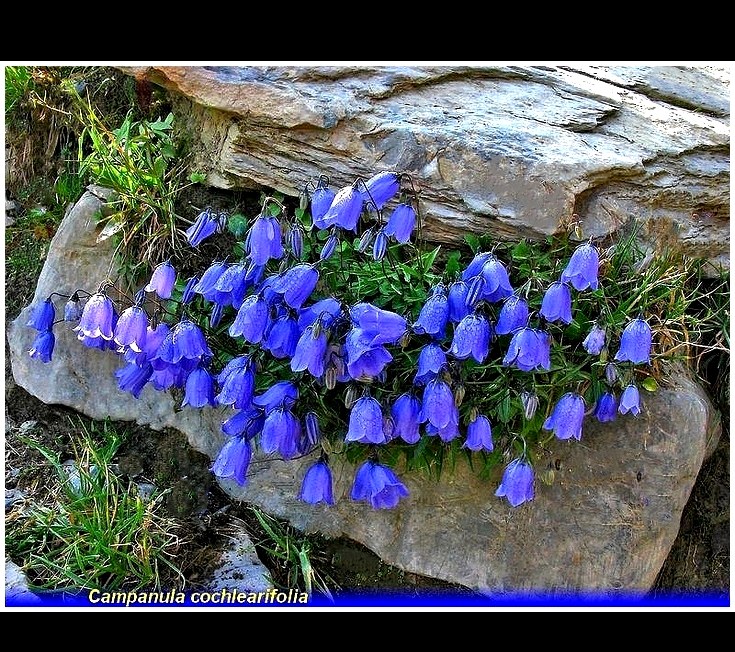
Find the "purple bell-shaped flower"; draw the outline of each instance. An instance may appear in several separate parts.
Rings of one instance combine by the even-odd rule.
[[[517,458],[510,462],[504,471],[501,482],[494,495],[500,497],[505,497],[514,508],[528,501],[533,500],[534,496],[534,473],[533,469],[525,459]]]
[[[548,430],[553,430],[557,438],[564,440],[572,438],[580,441],[582,434],[582,425],[585,414],[585,403],[583,398],[578,394],[572,392],[568,392],[561,397],[553,409],[551,414],[545,421],[543,425],[543,429]]]

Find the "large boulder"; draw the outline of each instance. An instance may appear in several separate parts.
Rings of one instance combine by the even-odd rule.
[[[461,460],[438,480],[412,472],[400,474],[412,493],[393,511],[377,511],[348,499],[354,469],[338,456],[333,457],[337,503],[334,507],[304,505],[295,498],[309,458],[287,462],[262,458],[254,460],[246,487],[226,482],[222,486],[234,498],[249,501],[305,530],[352,537],[378,553],[386,562],[407,570],[495,594],[520,590],[619,593],[642,592],[650,589],[676,536],[683,510],[705,456],[716,446],[720,424],[704,392],[680,370],[658,392],[644,395],[644,410],[638,418],[622,417],[610,424],[588,423],[581,442],[550,442],[545,463],[554,466],[556,479],[550,486],[538,482],[536,500],[515,509],[493,494],[499,478],[482,479]],[[10,325],[8,336],[14,381],[45,402],[66,405],[92,417],[135,421],[159,429],[170,426],[186,434],[192,446],[213,458],[225,440],[219,426],[227,412],[220,409],[180,409],[171,395],[145,387],[139,400],[119,390],[113,373],[121,364],[116,354],[81,347],[70,328],[57,328],[57,344],[52,363],[44,364],[28,355],[35,331],[25,326],[30,316],[28,307]],[[103,204],[103,193],[92,188],[66,216],[52,242],[34,298],[40,301],[53,292],[69,293],[78,287],[95,287],[108,276],[113,251],[107,242],[96,243],[98,229],[94,216]]]
[[[654,248],[675,246],[692,255],[709,258],[718,266],[729,266],[729,69],[723,67],[639,66],[431,66],[201,67],[149,66],[123,68],[126,72],[169,89],[179,101],[177,114],[187,121],[198,148],[194,166],[207,173],[208,184],[229,189],[266,186],[296,197],[307,181],[325,173],[337,187],[382,170],[409,172],[420,190],[427,237],[439,241],[458,241],[467,230],[493,233],[496,237],[542,237],[556,231],[561,220],[580,219],[585,237],[611,234],[632,218],[641,222],[641,233]]]

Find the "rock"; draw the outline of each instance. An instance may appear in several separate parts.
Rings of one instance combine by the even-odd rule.
[[[5,606],[32,606],[41,603],[41,598],[29,589],[26,578],[21,569],[13,561],[6,560],[5,565]]]
[[[16,488],[10,489],[6,487],[5,492],[5,513],[11,510],[15,504],[24,500],[25,500],[25,494],[20,490]]]
[[[460,240],[466,231],[489,232],[498,237],[542,237],[556,231],[561,221],[578,215],[585,237],[612,234],[632,217],[642,223],[641,235],[656,249],[674,244],[691,255],[708,258],[718,266],[729,267],[729,68],[709,66],[562,66],[320,67],[148,66],[121,68],[133,76],[164,86],[180,99],[178,111],[199,143],[194,168],[206,173],[208,184],[227,189],[266,186],[296,197],[307,182],[325,173],[336,188],[381,170],[408,171],[420,189],[426,237],[440,242]]]
[[[333,456],[336,507],[304,505],[295,498],[309,458],[289,462],[255,459],[246,488],[228,482],[221,485],[234,498],[249,501],[275,516],[289,519],[296,527],[333,536],[344,535],[365,544],[389,563],[411,572],[441,579],[492,594],[520,590],[621,593],[649,590],[677,534],[682,513],[704,458],[716,447],[720,425],[703,390],[677,368],[668,375],[668,383],[656,393],[643,395],[644,411],[637,419],[627,415],[609,424],[587,422],[582,442],[552,440],[544,464],[558,465],[555,482],[550,487],[537,482],[537,498],[515,510],[493,495],[500,477],[481,479],[460,460],[451,473],[445,472],[440,481],[413,473],[400,474],[412,493],[395,511],[376,511],[348,499],[354,468],[337,456]],[[186,434],[191,446],[214,459],[224,440],[219,424],[230,411],[218,409],[179,410],[171,395],[146,386],[138,399],[118,390],[114,372],[121,363],[115,354],[82,348],[70,329],[59,328],[53,362],[46,365],[26,355],[34,334],[26,325],[30,311],[26,308],[8,329],[12,369],[17,383],[45,402],[66,405],[97,419],[134,420],[157,429],[172,427]],[[36,291],[36,299],[48,296],[51,291],[68,292],[82,283],[95,286],[106,277],[112,253],[107,244],[94,245],[96,234],[92,216],[101,200],[87,193],[63,221],[53,242]]]
[[[259,560],[255,547],[244,527],[233,526],[228,534],[230,545],[224,549],[217,567],[213,572],[210,579],[204,582],[204,588],[213,592],[235,590],[242,593],[259,592],[264,592],[273,588],[273,583],[269,571]]]

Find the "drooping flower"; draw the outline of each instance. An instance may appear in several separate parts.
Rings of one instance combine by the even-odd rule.
[[[455,421],[454,417],[452,420],[443,427],[439,428],[428,422],[425,427],[426,434],[430,436],[437,436],[445,443],[452,441],[460,436],[460,432],[458,422],[458,413]]]
[[[330,328],[334,321],[342,316],[342,310],[340,302],[332,297],[328,297],[317,302],[300,310],[298,316],[298,328],[302,331],[319,319],[323,328]]]
[[[413,326],[414,332],[420,334],[427,334],[438,339],[444,338],[449,317],[449,307],[447,295],[443,286],[437,286],[421,308],[419,316]]]
[[[514,366],[523,371],[546,370],[551,370],[550,356],[550,336],[546,332],[528,327],[524,327],[515,331],[511,339],[508,350],[502,362],[503,366]]]
[[[141,365],[130,363],[115,371],[115,375],[118,380],[118,386],[121,391],[129,391],[137,400],[142,390],[151,378],[153,371],[151,364],[147,362]]]
[[[379,402],[374,398],[367,396],[363,396],[355,402],[350,413],[348,432],[344,441],[355,441],[363,443],[382,444],[387,442],[385,435],[382,410]]]
[[[381,172],[374,175],[364,183],[367,191],[363,193],[363,198],[366,203],[370,203],[374,202],[376,206],[369,205],[367,208],[379,210],[398,193],[400,186],[398,175],[392,172]]]
[[[296,260],[300,260],[303,254],[303,230],[299,224],[291,226],[288,232],[288,244],[292,255]]]
[[[422,408],[421,419],[422,423],[427,421],[437,429],[441,429],[446,427],[451,422],[458,424],[459,420],[457,407],[455,403],[453,392],[447,383],[438,378],[434,378],[427,383],[422,398]]]
[[[447,362],[446,354],[442,349],[440,345],[432,341],[423,347],[420,352],[417,362],[417,372],[414,378],[414,384],[421,385],[438,376],[442,369],[446,366]]]
[[[388,220],[385,230],[386,234],[395,238],[398,243],[405,244],[409,242],[416,223],[416,213],[414,209],[410,204],[400,203],[393,211]]]
[[[335,196],[335,192],[324,185],[320,183],[316,190],[312,193],[311,200],[311,212],[313,224],[320,230],[328,228],[323,219],[334,200]]]
[[[300,334],[299,328],[296,320],[286,314],[281,316],[275,320],[273,322],[266,332],[266,336],[260,345],[278,359],[285,358],[290,358],[294,355]]]
[[[217,281],[224,273],[228,269],[229,265],[223,261],[213,262],[210,266],[204,273],[199,281],[193,286],[193,291],[202,295],[206,300],[218,303],[220,302],[220,293],[215,288]]]
[[[182,293],[181,303],[185,305],[189,303],[194,299],[195,289],[199,281],[196,276],[192,276],[187,280],[186,284]]]
[[[629,384],[623,391],[620,399],[619,410],[620,414],[627,414],[629,412],[635,416],[639,415],[641,411],[640,404],[640,395],[637,386],[633,384]]]
[[[350,496],[352,500],[368,502],[373,509],[391,509],[397,506],[401,498],[409,495],[408,490],[391,469],[369,458],[357,470]]]
[[[285,303],[289,306],[299,310],[312,293],[319,279],[319,272],[314,266],[307,264],[299,264],[289,269],[273,283],[272,289],[279,294],[283,294]]]
[[[500,335],[509,334],[517,329],[526,325],[528,321],[529,311],[527,302],[519,296],[514,294],[505,300],[499,314],[497,325],[495,327],[495,332]]]
[[[355,184],[344,187],[337,192],[330,206],[321,220],[322,228],[327,228],[332,226],[336,226],[349,231],[355,231],[363,208],[363,195],[357,188]]]
[[[32,327],[40,332],[51,331],[55,317],[55,306],[49,297],[43,301],[38,303],[33,307],[29,321],[27,322],[27,326]]]
[[[31,358],[35,358],[40,359],[43,363],[47,363],[51,362],[55,343],[55,336],[51,330],[38,332],[31,347],[28,352]]]
[[[571,291],[567,284],[559,281],[554,281],[546,291],[543,298],[540,313],[547,321],[552,322],[561,321],[567,324],[572,322],[571,306],[572,302]]]
[[[307,370],[315,377],[319,378],[324,374],[327,348],[327,334],[323,329],[315,327],[312,325],[305,329],[298,340],[293,357],[290,364],[292,371],[297,372]]]
[[[266,265],[270,259],[279,259],[283,257],[282,231],[277,218],[261,213],[255,220],[248,234],[249,254],[250,259],[254,265],[259,266]]]
[[[268,454],[278,452],[285,461],[299,455],[299,445],[301,438],[301,424],[297,417],[288,408],[280,407],[267,412],[261,433],[260,444],[263,451]]]
[[[280,406],[289,407],[295,403],[299,396],[299,392],[297,386],[290,381],[280,381],[275,383],[263,393],[253,398],[253,404],[264,409],[267,413]]]
[[[188,405],[194,408],[200,408],[215,405],[214,388],[214,379],[211,374],[206,368],[199,366],[190,372],[186,379],[185,388],[185,397],[181,406],[182,408]]]
[[[348,376],[355,380],[366,380],[378,377],[393,359],[391,353],[381,344],[372,345],[373,336],[357,328],[351,328],[345,340],[344,349]]]
[[[114,330],[114,340],[119,346],[128,347],[138,354],[144,350],[148,327],[148,316],[141,306],[133,305],[125,310],[120,316]]]
[[[594,414],[598,421],[603,422],[607,422],[615,420],[617,413],[617,400],[614,394],[610,392],[604,392],[598,399],[596,405]]]
[[[112,340],[114,335],[113,317],[114,313],[114,307],[111,300],[104,293],[96,293],[89,298],[85,305],[78,325],[74,329],[78,334],[78,339],[86,338],[101,338],[105,340]]]
[[[561,278],[563,282],[570,283],[575,289],[580,291],[589,288],[595,291],[598,287],[599,254],[595,246],[590,243],[586,243],[578,247],[573,253],[565,269],[562,273]]]
[[[474,420],[470,422],[467,428],[466,440],[463,446],[473,451],[478,451],[483,450],[491,453],[494,449],[491,424],[487,416],[478,414]]]
[[[183,319],[173,327],[162,342],[153,359],[158,359],[170,364],[177,364],[183,359],[200,361],[205,358],[211,358],[213,354],[208,345],[205,337],[198,325],[187,319]]]
[[[76,293],[65,303],[64,314],[64,321],[71,322],[77,321],[81,318],[82,310],[78,296]]]
[[[217,377],[220,390],[215,399],[219,405],[230,405],[238,409],[247,408],[250,404],[254,395],[255,383],[255,375],[249,356],[241,355],[230,360]]]
[[[241,486],[245,485],[246,481],[246,476],[252,455],[252,451],[248,436],[238,436],[229,437],[221,449],[213,463],[211,469],[215,476],[225,479],[230,477],[234,480]]]
[[[208,207],[198,215],[194,223],[187,229],[185,233],[187,240],[192,247],[196,248],[204,240],[216,232],[217,228],[217,214],[212,212]]]
[[[369,338],[373,346],[398,342],[407,330],[406,319],[393,312],[378,308],[368,303],[359,303],[350,309],[350,316],[354,324],[360,328],[365,337]]]
[[[492,335],[492,327],[486,318],[476,313],[470,313],[460,322],[455,329],[451,346],[449,352],[458,359],[466,359],[471,356],[479,363],[483,363],[488,354],[490,342]]]
[[[456,324],[461,320],[471,311],[467,304],[467,296],[469,288],[467,283],[461,280],[453,283],[449,286],[448,293],[449,320]]]
[[[237,310],[240,306],[247,290],[252,284],[247,277],[249,268],[245,263],[241,262],[228,266],[214,283],[212,292],[208,293],[208,299],[221,306],[231,306]]]
[[[599,355],[602,351],[605,345],[606,335],[605,329],[599,326],[596,322],[595,324],[586,337],[583,342],[583,347],[588,354],[593,355]]]
[[[505,497],[514,508],[528,501],[533,500],[534,496],[534,474],[533,469],[524,458],[517,458],[510,462],[504,471],[501,482],[494,495],[500,497]]]
[[[325,459],[319,459],[308,469],[303,479],[298,498],[303,501],[310,504],[316,504],[323,502],[329,505],[333,505],[334,503],[331,471]]]
[[[615,361],[627,361],[637,364],[650,363],[650,355],[652,343],[652,334],[651,329],[647,322],[640,317],[631,321],[625,328],[621,336],[621,341],[619,350],[615,356]]]
[[[553,430],[557,438],[562,440],[573,438],[580,441],[582,434],[582,425],[585,414],[585,403],[583,398],[578,394],[572,392],[568,392],[561,397],[554,407],[551,414],[545,421],[543,425],[543,429],[548,430]]]
[[[146,292],[154,292],[162,299],[170,299],[176,279],[176,272],[170,261],[165,261],[157,266],[153,272],[150,281],[144,288]]]
[[[507,270],[501,262],[492,254],[483,265],[480,274],[484,281],[482,297],[485,301],[491,302],[496,302],[513,295],[514,291],[510,283]]]
[[[324,245],[320,253],[320,260],[328,260],[334,253],[339,242],[339,238],[336,234],[332,234],[327,240]]]
[[[233,322],[228,329],[230,336],[235,337],[241,336],[248,342],[254,344],[261,342],[268,322],[269,309],[266,302],[261,294],[253,294],[244,299]]]
[[[376,261],[382,261],[387,251],[388,243],[388,235],[384,229],[381,229],[377,232],[373,246],[373,259]]]
[[[467,282],[481,274],[484,264],[494,255],[490,252],[480,252],[475,255],[469,265],[466,267],[461,276],[462,280]]]
[[[253,438],[261,432],[265,420],[265,416],[262,410],[255,407],[248,407],[237,412],[224,421],[221,426],[222,431],[229,436],[233,436],[243,435],[249,440]]]
[[[303,436],[299,446],[300,453],[305,454],[312,450],[319,442],[321,438],[321,433],[319,425],[318,417],[315,412],[309,411],[304,417],[304,423]]]
[[[393,422],[393,437],[399,437],[409,444],[414,444],[418,442],[420,438],[420,421],[421,403],[417,397],[408,393],[404,393],[396,399],[391,408],[391,415]]]

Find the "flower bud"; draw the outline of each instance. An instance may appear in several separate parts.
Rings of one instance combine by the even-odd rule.
[[[538,396],[534,393],[524,392],[523,391],[520,396],[524,411],[524,415],[527,420],[531,420],[534,416],[539,404]]]

